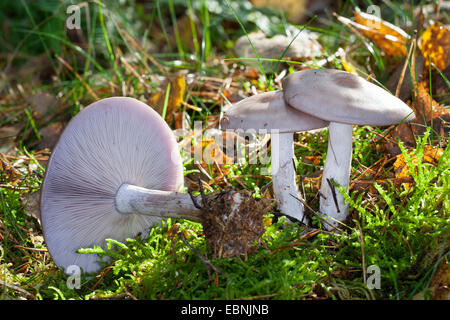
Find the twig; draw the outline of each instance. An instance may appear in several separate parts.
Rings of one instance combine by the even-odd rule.
[[[29,292],[13,284],[7,282],[3,280],[0,280],[0,285],[17,292],[23,294],[29,298],[34,299],[36,299],[36,296],[35,296]]]
[[[318,213],[309,206],[304,200],[299,198],[292,194],[289,194],[293,197],[299,201],[314,214],[317,216],[324,222],[335,229],[337,228],[335,227],[327,221]],[[331,232],[329,232],[322,230],[321,232],[328,234],[334,235],[336,235]]]
[[[105,277],[110,271],[114,265],[114,263],[112,263],[112,264],[105,268],[102,273],[99,279],[90,289],[92,291],[94,291],[97,287],[103,280]]]
[[[194,106],[184,101],[181,102],[182,105],[187,107],[188,108],[198,112],[201,112],[202,110],[201,108]]]
[[[334,202],[338,213],[340,212],[336,195],[335,187],[334,185],[328,177],[327,179],[327,183],[328,183],[331,190]]]
[[[386,158],[383,158],[385,157],[381,158],[374,163],[369,167],[365,167],[364,171],[357,176],[354,180],[358,180],[361,177],[367,172],[370,170],[370,171],[374,171],[373,170],[372,168],[380,162]],[[362,166],[363,166],[360,162],[359,164]]]
[[[396,88],[395,95],[397,97],[399,96],[400,90],[403,83],[406,70],[410,58],[413,51],[413,47],[414,49],[416,45],[416,39],[414,36],[414,38],[411,42],[410,46],[409,51],[402,69],[400,77]],[[415,30],[415,33],[417,33],[417,30]],[[414,69],[413,72],[415,72]]]
[[[114,19],[112,19],[113,22],[116,26],[120,33],[122,37],[125,36],[131,45],[135,47],[139,52],[143,54],[145,58],[149,60],[161,73],[163,73],[166,78],[169,78],[169,74],[165,68],[161,65],[149,54],[138,44],[134,38],[130,35],[122,28],[118,25]]]
[[[57,55],[56,56],[56,57],[68,70],[72,72],[83,85],[88,91],[94,99],[98,100],[99,99],[98,97],[92,89],[80,75],[61,57]]]
[[[33,251],[40,252],[48,252],[48,249],[42,248],[33,248],[25,247],[18,245],[14,245],[14,248],[16,248],[20,249]]]

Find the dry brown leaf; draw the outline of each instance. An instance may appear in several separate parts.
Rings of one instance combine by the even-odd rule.
[[[321,156],[303,156],[302,158],[302,162],[308,164],[313,164],[317,166],[319,166],[321,158]]]
[[[406,187],[409,188],[411,187],[412,183],[407,181],[411,178],[410,170],[407,164],[405,159],[404,154],[399,154],[396,159],[393,165],[394,169],[395,177],[401,181],[406,181]],[[438,163],[444,151],[442,148],[436,148],[430,145],[424,145],[424,152],[422,160],[423,162],[432,164],[436,166]],[[415,152],[412,152],[408,155],[412,156],[412,164],[415,165],[418,163],[418,159],[415,156]],[[413,169],[417,172],[417,167]]]
[[[321,185],[322,176],[322,172],[320,171],[312,175],[304,177],[303,182],[304,187],[308,189],[317,190],[319,190]]]
[[[426,86],[425,82],[420,82],[418,85],[418,97],[411,106],[415,112],[416,118],[413,122],[417,123],[431,125],[431,121],[433,124],[433,128],[436,132],[441,133],[445,132],[444,122],[450,122],[450,112],[445,108],[438,103],[430,97],[429,90]],[[418,133],[423,133],[424,129],[422,126],[421,130],[419,128],[415,128],[415,130],[420,130]]]
[[[245,77],[249,79],[258,79],[262,76],[261,75],[256,69],[249,66],[248,65],[245,69],[244,74]]]
[[[386,141],[385,146],[389,154],[392,156],[399,154],[400,150],[397,144],[392,142],[398,138],[408,147],[415,147],[416,144],[414,135],[424,135],[427,126],[433,126],[433,130],[442,136],[448,135],[448,122],[450,122],[450,111],[432,99],[426,86],[425,82],[420,82],[417,87],[417,98],[411,105],[416,117],[412,122],[407,124],[405,123],[398,125],[389,135],[390,139]]]
[[[199,21],[194,12],[193,11],[191,17],[187,13],[181,17],[177,19],[177,26],[181,43],[183,49],[190,50],[187,52],[195,52],[196,47],[195,44],[196,41],[199,47],[199,40],[202,39],[202,29],[200,25]],[[194,27],[197,38],[194,38],[193,33],[192,27]],[[176,45],[175,38],[173,45]],[[193,22],[193,24],[190,23]]]
[[[27,215],[36,219],[39,221],[41,216],[40,207],[40,191],[35,191],[37,192],[27,193],[23,193],[21,199],[22,203],[24,206],[24,210]]]
[[[214,182],[215,184],[220,185],[226,184],[226,177],[229,173],[230,169],[225,166],[233,163],[233,159],[228,157],[216,143],[214,139],[209,139],[211,140],[202,141],[202,145],[204,146],[203,155],[201,166],[210,174],[214,181],[210,181],[210,184]]]
[[[430,60],[441,71],[450,65],[450,32],[449,28],[438,22],[436,22],[427,29],[423,33],[419,42],[419,46],[425,58],[425,66],[427,67]]]
[[[160,91],[155,94],[149,99],[149,103],[158,113],[163,114],[166,95],[167,89],[169,89],[169,96],[167,105],[166,112],[165,120],[169,123],[171,123],[175,112],[184,100],[184,95],[186,87],[186,83],[185,78],[183,74],[178,74],[168,82],[171,86],[167,85],[164,91]]]
[[[178,234],[179,233],[180,225],[179,223],[175,223],[175,224],[171,226],[167,232],[165,233],[164,237],[167,238],[171,239],[175,238]]]
[[[416,141],[414,135],[414,125],[404,123],[399,125],[389,134],[388,139],[385,140],[384,147],[388,155],[392,157],[400,154],[401,151],[397,143],[397,138],[399,138],[402,142],[405,147],[416,147]]]
[[[57,106],[57,97],[54,95],[47,92],[40,92],[28,96],[27,99],[28,103],[32,106],[33,114],[38,120],[42,118],[50,111]]]
[[[408,66],[404,74],[400,89],[398,93],[398,98],[404,101],[411,99],[414,87],[415,87],[418,81],[420,81],[424,64],[424,58],[421,54],[417,54],[417,56],[413,57],[414,61],[413,62],[409,61],[411,68]],[[406,58],[406,56],[391,75],[385,85],[388,90],[393,93],[396,93],[397,88],[402,75],[404,65]],[[414,72],[412,72],[412,67],[414,67]]]
[[[450,101],[450,90],[449,85],[445,82],[444,77],[448,80],[450,81],[450,66],[449,64],[442,72],[443,75],[437,75],[436,78],[434,88],[435,92],[436,93],[432,96],[439,102]]]
[[[14,148],[15,144],[15,140],[17,136],[20,132],[22,128],[22,126],[18,124],[17,125],[0,127],[0,152],[5,154],[9,154]]]
[[[23,177],[23,176],[18,170],[14,168],[12,164],[0,153],[0,184],[8,184],[12,186],[17,186],[20,181]]]
[[[396,26],[383,20],[376,16],[359,11],[355,11],[354,14],[357,25],[355,25],[360,31],[380,48],[387,56],[406,56],[406,44],[408,39],[408,35],[403,30]]]
[[[41,139],[38,145],[39,149],[43,149],[47,148],[52,149],[56,145],[63,130],[63,126],[59,123],[54,123],[47,126],[46,126],[39,130],[39,134],[41,135]]]
[[[450,268],[446,260],[443,260],[439,265],[429,285],[428,290],[431,290],[431,299],[436,300],[450,300],[450,291],[449,287],[450,283]],[[413,297],[413,300],[424,300],[425,298],[424,292],[420,292]]]

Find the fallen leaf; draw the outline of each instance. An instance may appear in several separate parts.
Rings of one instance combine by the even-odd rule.
[[[439,161],[443,154],[444,150],[441,148],[435,148],[430,145],[425,145],[424,148],[424,153],[423,160],[428,163],[430,163],[436,166],[437,166]]]
[[[398,98],[404,101],[412,98],[412,90],[420,79],[424,65],[424,58],[420,53],[415,57],[414,66],[414,74],[411,69],[412,65],[410,61],[409,62],[410,64],[405,71],[403,79],[398,96]],[[386,83],[386,87],[391,93],[395,94],[397,89],[398,84],[400,80],[406,58],[401,61],[401,62],[392,74]],[[412,75],[415,75],[415,79],[413,79]]]
[[[178,30],[180,37],[181,44],[183,48],[188,50],[188,52],[195,52],[196,48],[200,47],[199,39],[201,42],[202,36],[202,28],[198,19],[193,10],[190,12],[177,19],[177,24]],[[177,45],[176,44],[176,39],[172,39],[174,40],[173,46]]]
[[[175,224],[171,226],[167,232],[166,232],[164,236],[167,238],[172,239],[178,235],[180,227],[180,225],[179,223],[175,223]]]
[[[229,173],[230,169],[225,166],[233,163],[233,159],[228,157],[222,150],[219,145],[215,143],[214,139],[211,139],[207,141],[202,141],[202,144],[204,144],[203,156],[203,160],[201,166],[210,174],[214,181],[210,181],[210,184],[214,182],[215,184],[220,185],[226,184],[226,177]]]
[[[272,218],[264,218],[264,225],[267,227],[271,225],[272,225]]]
[[[308,176],[305,176],[303,179],[303,184],[305,189],[318,190],[320,189],[322,177],[322,171],[318,171]]]
[[[354,11],[355,20],[357,24],[354,25],[367,37],[381,49],[387,56],[406,56],[406,44],[409,37],[402,29],[390,23],[383,20],[376,16],[359,11]]]
[[[397,126],[389,135],[390,139],[386,141],[385,146],[388,152],[392,157],[400,153],[400,150],[397,144],[393,142],[398,138],[408,147],[416,147],[415,135],[423,135],[425,132],[427,127],[432,125],[434,131],[443,136],[447,136],[449,132],[448,124],[450,121],[450,111],[431,98],[425,82],[419,82],[417,86],[417,99],[409,106],[413,109],[416,118],[408,124],[404,123]]]
[[[393,165],[395,176],[397,179],[406,184],[406,188],[410,188],[413,182],[408,182],[408,180],[411,180],[411,173],[406,161],[404,154],[399,154],[396,159]],[[444,151],[442,148],[437,148],[430,145],[424,145],[424,151],[422,161],[426,163],[429,163],[435,166],[437,165]],[[411,152],[408,154],[412,157],[411,161],[414,166],[417,165],[419,160],[417,158],[415,152]],[[417,166],[413,169],[417,172]]]
[[[23,175],[15,168],[13,166],[3,155],[4,154],[0,153],[0,184],[4,184],[6,183],[12,186],[17,186],[17,185],[23,177]]]
[[[185,79],[184,74],[179,74],[169,80],[164,91],[160,91],[149,98],[149,103],[159,114],[163,115],[167,90],[169,90],[169,95],[165,113],[165,119],[168,123],[172,122],[175,112],[184,100],[184,95],[186,87],[186,83]]]
[[[56,145],[63,130],[63,126],[59,123],[53,123],[39,130],[39,133],[41,137],[41,139],[38,145],[39,149],[43,149],[47,148],[52,149]]]
[[[436,22],[424,31],[421,37],[419,42],[419,46],[425,58],[425,67],[428,67],[429,61],[431,61],[441,71],[450,65],[450,31],[448,27],[438,22]]]
[[[245,69],[244,76],[249,79],[255,79],[255,80],[260,78],[261,76],[261,74],[254,68],[250,67],[246,67]]]
[[[447,261],[443,260],[439,265],[427,289],[430,293],[430,298],[433,300],[450,300],[450,291],[449,287],[450,281],[450,268]],[[413,297],[413,300],[425,300],[425,292],[420,292]]]
[[[444,124],[450,122],[450,111],[445,108],[435,101],[430,95],[429,90],[426,86],[425,82],[419,82],[417,90],[417,99],[413,102],[411,106],[415,112],[416,118],[413,122],[420,124],[433,125],[434,130],[439,133],[443,132],[448,131],[448,127],[447,129]],[[414,129],[417,134],[423,134],[425,128],[423,127],[414,126]]]
[[[9,126],[1,127],[0,130],[0,153],[9,154],[14,149],[15,145],[15,140],[17,136],[20,132],[22,128],[20,125],[15,125],[13,126]]]
[[[33,114],[37,119],[41,119],[57,105],[57,99],[55,95],[45,92],[40,92],[28,96],[27,99],[28,103],[32,106]]]
[[[398,156],[401,152],[397,142],[397,138],[400,139],[405,147],[416,147],[416,141],[414,135],[414,125],[410,124],[403,123],[399,125],[388,135],[384,145],[386,152],[390,157]]]
[[[302,162],[308,164],[313,164],[317,166],[319,166],[321,158],[321,156],[303,156],[302,158]]]
[[[443,103],[446,101],[450,101],[450,65],[449,65],[442,71],[442,75],[437,73],[434,87],[435,93],[433,96],[436,101]]]

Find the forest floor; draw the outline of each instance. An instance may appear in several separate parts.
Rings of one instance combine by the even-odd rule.
[[[90,1],[73,6],[71,1],[5,1],[0,4],[1,29],[0,42],[0,293],[1,299],[279,299],[449,299],[450,268],[449,263],[450,166],[448,145],[450,92],[450,7],[448,1],[436,1],[422,5],[409,2],[333,1],[300,1],[285,11],[276,6],[257,7],[259,1],[212,0]],[[310,224],[288,223],[274,211],[264,215],[265,231],[254,253],[237,257],[213,257],[205,239],[202,224],[180,219],[168,219],[145,234],[122,243],[109,239],[107,248],[83,248],[80,252],[107,258],[98,273],[81,276],[79,283],[56,266],[48,252],[40,223],[39,192],[48,160],[61,132],[71,118],[91,103],[110,96],[130,96],[145,102],[160,113],[172,129],[191,132],[200,120],[204,130],[219,129],[219,120],[224,106],[257,93],[281,89],[281,80],[290,73],[309,68],[330,68],[351,72],[388,90],[409,105],[415,111],[416,121],[388,127],[353,126],[353,153],[348,201],[351,215],[337,230],[330,232],[322,229],[319,211],[319,190],[328,142],[328,129],[295,134],[297,182],[307,205]],[[256,199],[273,199],[271,176],[262,173],[270,164],[254,164],[249,161],[216,162],[194,161],[192,148],[182,148],[186,189],[198,194],[201,186],[206,194],[229,187],[250,191]],[[196,138],[198,143],[216,159],[225,159],[224,149],[211,148],[211,139]],[[270,143],[269,137],[260,137],[257,141],[260,147]],[[192,136],[179,137],[179,146],[185,146]],[[279,43],[271,39],[276,35],[284,37]],[[237,139],[232,133],[224,139]]]

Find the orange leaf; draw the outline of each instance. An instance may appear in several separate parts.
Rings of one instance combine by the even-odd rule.
[[[424,152],[422,160],[423,162],[432,164],[436,166],[438,163],[444,151],[442,148],[435,148],[430,145],[424,145]],[[396,178],[400,179],[410,178],[410,172],[403,153],[397,156],[396,160],[393,165]],[[411,161],[413,165],[417,165],[418,161],[417,157],[415,157],[415,152],[411,152],[410,155],[413,157]],[[411,183],[406,183],[406,187],[409,188],[411,185]],[[418,168],[413,168],[416,170]]]
[[[175,224],[171,226],[169,230],[168,230],[164,236],[167,238],[172,239],[178,235],[180,227],[180,224],[176,223]]]
[[[346,71],[353,74],[358,75],[359,75],[354,66],[348,61],[343,57],[342,56],[341,61],[342,65],[345,71]]]
[[[320,164],[321,156],[306,156],[302,157],[302,162],[309,164],[313,164],[317,166]]]
[[[180,74],[170,80],[170,89],[166,112],[166,120],[170,123],[176,110],[183,102],[186,85],[185,79],[183,74]],[[168,86],[167,85],[165,90],[156,93],[149,99],[149,103],[158,113],[162,114],[163,112],[166,94]]]
[[[441,71],[450,65],[450,32],[449,28],[438,22],[436,22],[427,29],[423,33],[419,43],[419,47],[424,55],[425,59],[426,66],[428,66],[428,62],[430,61],[438,67]]]
[[[406,56],[406,43],[409,37],[403,30],[396,26],[381,19],[377,16],[358,11],[355,11],[354,14],[357,25],[354,25],[362,31],[364,35],[377,45],[386,55],[393,56]]]

